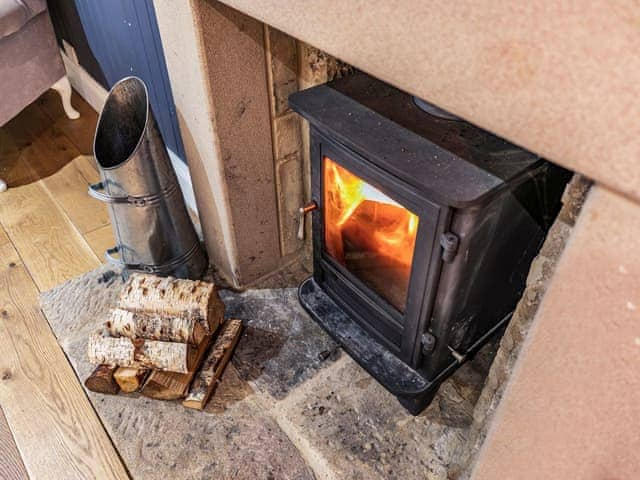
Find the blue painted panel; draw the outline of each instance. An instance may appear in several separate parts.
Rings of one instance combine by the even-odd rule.
[[[147,84],[152,108],[166,144],[175,153],[184,160],[184,150],[180,134],[159,32],[152,0],[74,0],[91,49],[105,75],[109,88],[121,78],[132,75],[138,76]]]

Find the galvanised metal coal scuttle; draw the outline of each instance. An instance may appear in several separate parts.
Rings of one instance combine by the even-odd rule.
[[[117,245],[105,251],[105,257],[110,263],[122,265],[126,274],[132,270],[185,278],[200,278],[207,268],[208,262],[187,212],[179,185],[162,138],[150,107],[147,88],[143,81],[136,77],[128,77],[119,81],[111,90],[100,115],[94,141],[94,154],[100,169],[102,181],[89,187],[89,195],[108,204]]]

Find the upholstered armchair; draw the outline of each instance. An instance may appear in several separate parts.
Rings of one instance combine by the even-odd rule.
[[[47,8],[46,0],[0,0],[0,127],[6,123],[48,89],[53,88],[60,94],[66,115],[73,119],[78,118],[79,114],[71,105],[71,88],[63,64]],[[0,191],[6,190],[6,183],[0,179]]]

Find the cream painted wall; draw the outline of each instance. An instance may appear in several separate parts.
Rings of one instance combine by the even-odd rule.
[[[220,157],[218,140],[215,130],[215,117],[211,109],[208,80],[204,59],[202,42],[191,2],[187,1],[155,0],[154,4],[170,79],[173,89],[174,100],[201,220],[204,238],[211,261],[231,283],[236,284],[237,258],[234,234],[231,225],[228,197]]]

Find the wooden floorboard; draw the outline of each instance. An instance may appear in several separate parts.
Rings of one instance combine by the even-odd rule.
[[[100,262],[84,239],[60,207],[50,196],[43,184],[37,182],[0,193],[0,221],[11,241],[19,253],[40,290],[44,291],[99,266]]]
[[[2,408],[0,406],[0,479],[7,480],[26,480],[28,477],[25,467],[14,440]]]
[[[114,247],[116,243],[112,228],[110,224],[105,226],[84,235],[85,239],[96,255],[101,261],[104,257],[104,254],[107,249]]]
[[[58,171],[42,181],[56,202],[60,204],[75,227],[83,234],[100,228],[110,224],[109,215],[106,204],[89,197],[87,193],[88,183],[73,161],[64,166]]]
[[[100,181],[100,175],[97,168],[95,161],[92,155],[81,155],[75,158],[74,158],[73,162],[88,183],[92,184]]]
[[[38,293],[100,265],[104,249],[114,245],[106,207],[86,194],[87,184],[99,182],[99,175],[91,153],[97,115],[85,102],[74,94],[73,103],[81,113],[81,118],[73,121],[64,116],[57,93],[48,92],[0,129],[0,177],[8,181],[10,190],[0,195],[0,402],[6,414],[6,419],[0,407],[0,480],[26,479],[28,471],[32,479],[85,478],[126,478],[125,470],[38,306]]]
[[[88,155],[93,153],[93,141],[98,118],[98,115],[87,102],[74,92],[72,99],[72,104],[81,114],[80,120],[70,120],[64,113],[59,96],[55,91],[48,91],[39,98],[36,103],[51,119],[56,127],[62,131],[75,145],[81,153]]]
[[[28,168],[22,155],[23,149],[19,148],[15,141],[6,128],[0,128],[0,177],[7,183],[10,188],[30,183],[39,179],[35,175],[32,170]]]
[[[29,475],[33,479],[48,479],[127,478],[126,470],[117,454],[39,308],[39,292],[11,244],[4,244],[0,249],[0,351],[0,400],[8,423]]]
[[[91,176],[90,180],[86,179],[82,171],[87,175],[91,174],[88,167],[83,164],[82,156],[77,148],[59,128],[54,126],[44,130],[30,145],[22,150],[20,154],[21,166],[28,168],[32,173],[31,178],[40,179],[49,191],[56,202],[61,205],[66,214],[81,233],[85,233],[109,224],[109,216],[106,205],[89,197],[87,193],[88,182],[95,180],[95,176]]]
[[[33,141],[39,137],[42,132],[51,126],[53,122],[51,118],[34,102],[28,106],[18,115],[5,124],[2,129],[10,135],[17,147],[21,149],[30,145]]]
[[[44,179],[59,171],[64,166],[72,162],[80,153],[73,143],[56,126],[51,126],[43,131],[35,140],[26,147],[21,150],[20,156],[22,160],[22,165],[31,170],[33,178],[38,179]]]
[[[0,225],[0,245],[2,245],[9,242],[10,241],[9,238],[3,228],[1,224]]]

